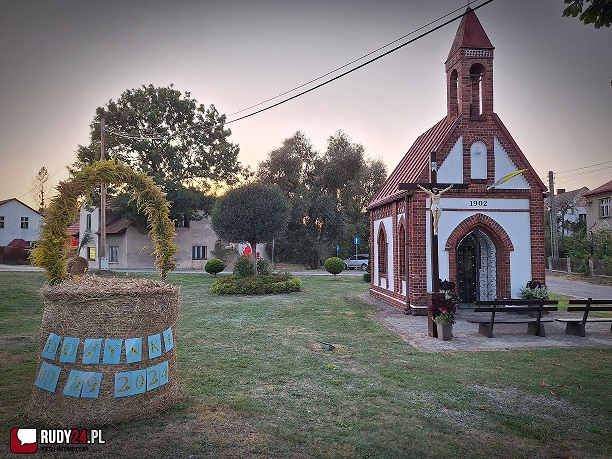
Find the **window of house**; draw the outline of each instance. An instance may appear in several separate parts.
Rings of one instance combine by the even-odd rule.
[[[180,228],[189,228],[190,226],[190,221],[183,215],[182,215],[177,219],[175,221],[175,227]]]
[[[21,217],[21,229],[28,229],[29,225],[29,218],[27,217]]]
[[[86,231],[91,231],[92,221],[92,214],[89,214],[89,212],[86,216]]]
[[[0,228],[4,228],[5,217],[4,216],[0,216]]]
[[[599,200],[600,204],[600,217],[602,218],[606,218],[610,217],[610,197],[606,197]]]
[[[399,234],[398,254],[399,266],[399,275],[402,281],[405,277],[405,268],[406,262],[405,264],[406,259],[405,254],[405,228],[403,224],[400,226],[398,234]]]
[[[109,246],[109,263],[118,263],[118,246]]]
[[[388,270],[387,262],[388,258],[388,246],[386,234],[382,225],[381,225],[378,236],[377,240],[378,252],[378,274],[387,274]]]
[[[207,246],[192,246],[192,259],[195,260],[206,259],[207,257]]]
[[[87,247],[87,258],[90,260],[95,260],[96,258],[96,248],[94,247]]]

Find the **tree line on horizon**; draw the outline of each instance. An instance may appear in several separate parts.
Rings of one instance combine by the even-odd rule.
[[[211,213],[215,200],[226,191],[254,182],[272,184],[281,191],[289,206],[289,216],[286,230],[275,239],[275,261],[306,264],[317,269],[325,258],[336,255],[336,246],[340,247],[339,256],[355,254],[354,237],[360,237],[359,252],[369,253],[369,219],[366,206],[388,175],[383,160],[366,158],[364,146],[354,142],[341,129],[328,137],[325,152],[317,152],[306,135],[299,131],[282,141],[279,147],[269,152],[254,172],[238,160],[239,146],[230,141],[231,130],[225,127],[225,115],[219,113],[213,105],[206,107],[192,98],[189,92],[182,93],[173,87],[144,86],[125,91],[118,99],[98,108],[90,125],[90,140],[88,145],[78,145],[77,160],[68,168],[72,173],[101,158],[101,120],[105,119],[105,158],[119,160],[134,169],[149,174],[166,194],[171,205],[170,216],[177,223],[200,220]],[[137,225],[146,226],[146,219],[123,187],[108,190],[113,199],[114,210]]]

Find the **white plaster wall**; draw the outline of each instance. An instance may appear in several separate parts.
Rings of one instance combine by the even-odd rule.
[[[372,274],[374,277],[374,285],[377,285],[392,291],[394,290],[394,280],[393,282],[394,275],[393,254],[394,248],[393,239],[393,225],[392,227],[393,220],[391,216],[386,218],[374,221],[374,263],[370,263],[373,268]],[[387,261],[388,269],[388,283],[383,283],[381,286],[381,280],[378,273],[378,245],[377,243],[379,231],[381,223],[383,224],[386,232],[388,245],[388,263]]]
[[[459,138],[451,150],[448,156],[439,167],[437,178],[438,182],[443,183],[463,183],[463,137],[459,137]]]
[[[495,175],[495,182],[506,175],[519,169],[517,167],[511,160],[496,137],[494,140]],[[514,177],[502,184],[496,187],[500,189],[529,189],[529,186],[522,174]]]
[[[517,297],[519,291],[531,278],[531,254],[530,221],[528,212],[500,212],[480,210],[476,211],[459,211],[445,210],[442,214],[438,230],[439,234],[439,273],[442,280],[449,278],[449,252],[444,249],[445,244],[453,230],[463,221],[476,213],[480,213],[489,217],[500,225],[507,233],[514,247],[514,251],[510,252],[510,269],[512,297]],[[431,289],[431,274],[430,261],[428,256],[428,289]],[[428,228],[428,254],[430,240]]]

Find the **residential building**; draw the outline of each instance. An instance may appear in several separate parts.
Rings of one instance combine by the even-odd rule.
[[[586,224],[586,212],[587,214],[585,193],[589,192],[588,187],[583,187],[576,190],[568,191],[564,189],[558,189],[555,196],[555,205],[557,216],[556,220],[558,234],[565,236],[569,236],[573,234],[577,224],[583,223]],[[544,201],[544,210],[549,216],[551,211],[551,199],[549,195]]]
[[[0,200],[0,246],[6,246],[15,240],[21,240],[26,241],[31,248],[39,237],[40,224],[43,217],[40,213],[15,198]]]
[[[586,223],[588,231],[595,232],[601,229],[612,229],[612,180],[584,194],[586,201]]]
[[[128,269],[151,268],[155,267],[154,247],[147,229],[137,227],[121,216],[111,211],[107,211],[106,222],[106,257],[108,261],[108,266],[103,265],[104,269]],[[179,250],[174,259],[177,265],[177,269],[186,269],[203,270],[207,261],[212,258],[224,258],[228,267],[232,264],[238,253],[242,253],[243,245],[237,244],[229,244],[221,242],[212,228],[209,216],[197,221],[184,221],[176,227],[176,237],[174,241]],[[79,233],[79,242],[83,239],[86,232],[90,232],[93,237],[92,242],[84,246],[80,251],[80,255],[88,260],[90,269],[100,269],[100,213],[99,208],[88,209],[84,207],[80,210]],[[258,252],[264,253],[263,247],[258,246]]]

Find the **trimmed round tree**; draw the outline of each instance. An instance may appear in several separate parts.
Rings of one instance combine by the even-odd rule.
[[[240,242],[249,242],[255,255],[257,243],[270,242],[274,238],[279,236],[285,231],[290,214],[290,209],[288,201],[280,189],[274,185],[269,185],[259,182],[254,182],[229,191],[215,202],[211,214],[211,225],[220,238],[227,241]],[[253,256],[253,272],[257,273],[257,257]]]
[[[222,272],[225,268],[225,263],[220,259],[215,259],[217,258],[209,260],[205,265],[204,268],[207,273],[212,274],[216,277],[216,274]]]
[[[341,273],[344,268],[344,264],[343,260],[337,257],[330,257],[325,260],[324,265],[325,269],[330,273],[334,275],[334,279],[336,279],[337,274]]]

